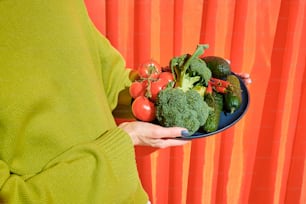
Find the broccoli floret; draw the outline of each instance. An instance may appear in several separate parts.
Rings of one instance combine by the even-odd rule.
[[[212,75],[211,71],[207,66],[204,60],[203,60],[199,58],[195,58],[191,61],[189,69],[186,71],[188,71],[190,76],[192,77],[196,76],[200,76],[200,80],[199,83],[207,86],[208,82],[210,79]]]
[[[208,82],[212,75],[210,70],[207,66],[204,60],[200,59],[199,56],[203,54],[204,50],[208,48],[208,45],[198,45],[196,50],[192,55],[186,54],[183,55],[179,57],[175,57],[171,59],[170,64],[171,69],[173,74],[174,74],[174,78],[176,82],[176,86],[184,90],[182,91],[186,91],[193,88],[195,86],[207,86]]]
[[[196,110],[197,114],[197,118],[200,124],[200,126],[204,125],[208,117],[209,113],[209,112],[211,109],[201,96],[197,92],[193,90],[190,90],[185,93],[186,94],[187,104],[188,104],[190,109],[192,110]]]
[[[204,125],[206,121],[209,114],[210,108],[199,94],[194,90],[189,90],[185,92],[178,88],[173,88],[169,87],[159,92],[156,103],[156,117],[158,122],[163,126],[169,127],[176,126],[181,127],[185,127],[189,132],[191,134],[195,133],[200,127]]]

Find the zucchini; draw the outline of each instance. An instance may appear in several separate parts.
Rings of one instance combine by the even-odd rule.
[[[228,91],[225,95],[224,98],[225,102],[224,107],[225,111],[231,113],[235,112],[241,106],[242,100],[242,92],[240,84],[240,82],[237,76],[233,75],[228,75],[226,80],[231,84]]]
[[[209,115],[207,119],[205,124],[202,127],[202,129],[206,132],[212,132],[217,130],[218,129],[221,113],[223,109],[223,95],[219,93],[213,91],[211,94],[207,94],[205,97],[205,101],[212,109],[209,113]]]

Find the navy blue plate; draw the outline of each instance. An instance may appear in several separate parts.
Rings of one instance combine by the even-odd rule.
[[[239,109],[234,112],[235,113],[229,114],[231,113],[222,112],[221,115],[219,125],[217,130],[209,133],[199,131],[190,136],[183,137],[177,137],[178,139],[189,140],[193,139],[206,137],[214,135],[223,131],[229,128],[238,122],[244,115],[247,111],[249,104],[249,99],[250,101],[248,89],[245,84],[239,76],[238,76],[240,83],[242,91],[242,103]]]

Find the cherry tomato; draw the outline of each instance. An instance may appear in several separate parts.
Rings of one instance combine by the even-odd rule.
[[[174,78],[172,73],[170,72],[161,72],[159,76],[159,80],[160,79],[164,80],[168,82],[174,81]]]
[[[134,81],[129,88],[129,92],[131,97],[134,99],[138,97],[139,96],[144,96],[146,92],[147,84],[148,84],[147,80],[143,80],[145,81]]]
[[[150,122],[154,120],[156,116],[155,117],[156,112],[155,108],[154,103],[150,101],[147,97],[143,96],[139,96],[133,101],[132,106],[132,112],[135,117],[139,120],[147,122]]]
[[[158,78],[159,79],[151,79],[150,81],[149,94],[148,91],[146,96],[150,98],[153,102],[155,102],[157,98],[159,92],[165,88],[166,88],[169,82],[174,81],[174,79],[172,73],[168,72],[161,72]]]
[[[158,75],[161,73],[162,69],[160,65],[156,61],[151,59],[147,62],[143,63],[138,69],[138,73],[140,77],[145,78],[158,78]]]
[[[166,79],[160,78],[159,79],[152,81],[150,87],[151,96],[150,98],[152,101],[156,101],[157,96],[159,92],[167,86],[168,82]]]

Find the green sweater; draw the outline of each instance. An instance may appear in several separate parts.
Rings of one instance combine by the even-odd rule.
[[[129,85],[128,72],[121,56],[111,45],[95,28],[89,18],[83,1],[79,0],[49,1],[27,0],[0,0],[0,199],[12,203],[77,204],[120,203],[146,203],[148,198],[141,185],[137,171],[133,145],[127,133],[117,127],[111,111],[116,107],[119,92]]]

